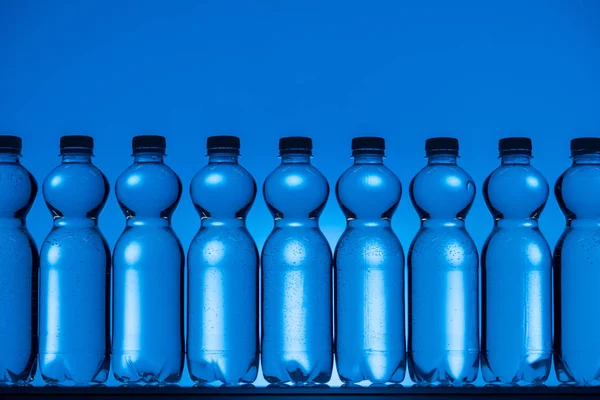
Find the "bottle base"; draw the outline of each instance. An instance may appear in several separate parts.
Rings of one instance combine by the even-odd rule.
[[[559,381],[567,386],[600,386],[600,370],[598,367],[600,364],[600,354],[594,354],[593,352],[579,351],[574,351],[562,355],[556,354],[554,356],[556,377]]]
[[[139,352],[132,352],[127,354],[113,354],[112,364],[113,370],[113,375],[117,381],[126,384],[134,384],[138,383],[151,385],[162,384],[172,384],[177,383],[181,380],[183,367],[183,356],[178,359],[165,361],[164,359],[160,360],[153,359],[140,356]]]
[[[360,354],[339,356],[339,352],[336,356],[336,363],[339,375],[342,382],[350,384],[370,385],[370,386],[389,383],[400,383],[405,379],[406,362],[403,351],[399,356],[398,352],[380,351],[364,351]]]
[[[262,361],[263,374],[266,381],[271,384],[281,384],[292,383],[295,385],[306,385],[323,384],[329,382],[331,378],[333,362],[333,357],[332,353],[322,353],[316,358],[314,353],[302,352],[287,352],[272,358],[271,358],[263,352]]]
[[[238,353],[223,351],[215,351],[213,352],[205,352],[196,355],[193,359],[188,355],[187,363],[190,377],[198,386],[215,382],[220,382],[228,386],[235,386],[253,383],[256,379],[258,371],[258,354],[245,355]]]
[[[93,353],[89,354],[81,353],[74,354],[56,353],[40,353],[40,372],[43,379],[46,383],[52,385],[71,386],[75,386],[97,384],[101,384],[107,381],[110,364],[110,358],[109,354],[103,353]]]
[[[502,354],[482,353],[481,367],[483,379],[488,383],[509,386],[515,385],[520,386],[538,386],[543,384],[547,379],[549,375],[551,366],[551,353],[539,351],[537,352],[528,352],[522,356],[508,357],[515,352],[506,351]],[[495,360],[491,366],[489,359]]]
[[[28,386],[33,381],[37,368],[37,358],[33,356],[32,360],[26,363],[25,368],[23,368],[23,363],[16,363],[19,364],[18,368],[12,368],[5,362],[0,361],[0,386]],[[17,358],[20,360],[31,358],[30,355],[24,355]],[[7,357],[4,353],[1,357]],[[15,372],[16,369],[19,372]]]
[[[475,350],[469,351],[441,351],[437,352],[419,351],[409,352],[408,361],[410,376],[414,383],[430,385],[433,384],[447,386],[464,386],[469,384],[476,380],[479,368],[479,352]]]

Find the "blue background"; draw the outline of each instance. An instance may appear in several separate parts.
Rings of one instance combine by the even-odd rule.
[[[323,2],[249,1],[49,1],[0,0],[0,131],[20,135],[24,138],[23,163],[41,181],[58,162],[58,140],[62,134],[86,133],[96,137],[96,163],[113,183],[130,162],[131,136],[143,133],[158,133],[168,137],[168,163],[180,176],[186,189],[172,223],[186,248],[200,225],[189,197],[188,184],[195,173],[205,163],[205,140],[208,135],[228,133],[242,137],[242,163],[260,184],[277,164],[277,138],[288,134],[313,136],[315,162],[333,185],[350,162],[350,139],[357,135],[383,135],[388,142],[387,163],[398,175],[406,189],[393,223],[406,251],[420,223],[407,194],[409,181],[424,164],[424,139],[437,135],[454,135],[461,140],[461,165],[471,174],[480,189],[486,176],[497,166],[497,139],[510,135],[530,135],[534,145],[534,163],[552,184],[569,164],[568,140],[578,135],[600,135],[600,3],[593,1],[470,1],[378,2],[331,1]],[[480,191],[466,223],[480,249],[493,224]],[[124,227],[124,219],[112,192],[99,224],[112,247]],[[260,192],[247,224],[261,247],[273,224]],[[332,195],[320,223],[333,248],[346,223]],[[553,247],[565,222],[553,195],[539,223]],[[40,195],[27,221],[39,246],[53,223]]]

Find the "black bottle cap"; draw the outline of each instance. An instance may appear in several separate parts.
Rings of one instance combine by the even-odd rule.
[[[240,138],[236,136],[221,135],[219,136],[211,136],[207,138],[206,146],[208,154],[220,152],[233,153],[239,155],[240,145]]]
[[[499,155],[501,156],[513,154],[525,154],[531,157],[532,153],[532,142],[530,138],[524,137],[509,137],[500,139],[498,143]]]
[[[20,154],[22,147],[22,139],[19,137],[11,135],[0,135],[0,153],[9,153]]]
[[[60,148],[61,154],[74,153],[92,154],[94,147],[94,140],[91,136],[81,135],[68,135],[60,137]]]
[[[426,155],[429,156],[435,154],[445,154],[458,155],[459,148],[458,139],[449,137],[436,137],[427,139],[425,145]]]
[[[583,154],[587,154],[600,153],[600,138],[596,137],[584,137],[582,138],[575,138],[571,140],[570,145],[571,153],[571,157]]]
[[[355,155],[363,153],[374,153],[384,155],[385,149],[385,139],[381,137],[356,137],[352,139],[352,154]]]
[[[132,148],[133,154],[136,154],[146,152],[159,152],[164,154],[166,147],[166,141],[165,137],[157,135],[142,135],[133,137],[132,142]]]
[[[279,140],[279,148],[280,154],[293,153],[301,153],[312,154],[312,150],[313,146],[312,143],[312,139],[308,137],[284,137]]]

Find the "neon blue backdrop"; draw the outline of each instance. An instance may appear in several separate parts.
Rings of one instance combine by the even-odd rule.
[[[23,162],[40,182],[58,161],[58,137],[68,133],[86,133],[96,137],[96,163],[113,183],[130,162],[131,135],[153,132],[168,137],[168,164],[179,173],[186,187],[204,162],[206,136],[228,132],[242,137],[242,162],[260,184],[277,163],[277,138],[294,133],[314,137],[315,162],[332,184],[350,163],[350,139],[357,135],[382,135],[388,140],[387,164],[399,175],[405,190],[393,223],[406,251],[420,223],[407,194],[409,181],[424,164],[424,139],[436,135],[454,135],[460,139],[462,164],[480,186],[497,163],[497,139],[509,135],[529,135],[533,139],[535,163],[552,184],[569,163],[568,140],[577,135],[600,135],[600,3],[589,1],[527,1],[481,2],[477,1],[377,2],[341,1],[316,2],[242,1],[62,1],[0,0],[0,131],[20,135],[24,138]],[[200,224],[186,190],[174,218],[174,227],[186,248]],[[493,224],[479,190],[466,224],[480,248]],[[112,247],[124,227],[124,218],[112,193],[99,224]],[[260,193],[248,219],[249,228],[261,247],[273,224]],[[552,195],[539,224],[553,247],[565,222]],[[320,222],[333,247],[345,226],[343,217],[332,195]],[[40,195],[27,221],[39,246],[52,225],[50,216]]]

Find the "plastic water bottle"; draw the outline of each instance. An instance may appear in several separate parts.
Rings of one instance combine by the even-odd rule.
[[[600,138],[579,138],[571,140],[571,155],[574,163],[560,177],[556,183],[555,192],[558,202],[566,218],[566,227],[557,244],[554,255],[555,323],[554,349],[555,357],[555,368],[558,380],[562,382],[575,382],[582,385],[598,385],[600,378],[600,298]]]
[[[34,178],[20,163],[22,140],[18,136],[0,135],[0,315],[0,384],[25,384],[34,378],[38,344],[37,331],[37,295],[39,259],[36,246],[25,224],[25,220],[37,193],[37,184]]]
[[[401,382],[405,375],[404,254],[401,244],[391,227],[391,218],[397,207],[401,196],[401,184],[395,174],[383,164],[385,145],[384,139],[377,137],[359,137],[352,140],[354,163],[338,180],[336,188],[337,199],[347,219],[347,226],[335,250],[336,326],[336,364],[341,380],[347,383],[367,382],[372,383]]]
[[[275,226],[264,245],[262,255],[262,366],[265,379],[270,383],[293,382],[297,384],[325,383],[329,381],[332,369],[332,257],[330,247],[318,224],[318,219],[326,203],[329,192],[329,186],[324,176],[311,164],[312,140],[306,137],[285,137],[279,141],[281,164],[267,178],[264,185],[264,198],[275,220]]]
[[[465,228],[465,218],[475,197],[475,184],[469,175],[457,164],[458,150],[458,140],[453,138],[433,138],[426,141],[426,152],[429,164],[415,176],[410,185],[411,200],[421,219],[421,227],[411,245],[408,256],[409,322],[408,358],[411,378],[418,383],[436,383],[458,385],[474,381],[477,376],[479,363],[478,352],[479,345],[478,294],[478,253],[475,245]]]
[[[551,364],[552,334],[552,279],[552,264],[550,247],[538,227],[538,219],[548,199],[549,189],[546,179],[530,164],[532,146],[530,138],[506,138],[499,141],[501,164],[485,181],[483,192],[486,203],[494,219],[494,228],[483,247],[482,256],[482,373],[485,381],[513,384],[522,382],[540,384],[547,379]]]
[[[226,384],[251,383],[256,379],[258,367],[258,249],[245,224],[245,219],[256,197],[256,183],[250,174],[238,163],[240,139],[233,136],[214,136],[207,138],[208,164],[195,175],[189,188],[192,200],[201,218],[201,227],[191,243],[188,254],[188,323],[187,352],[188,366],[192,379],[198,383],[220,381]]]
[[[184,351],[184,302],[184,255],[182,247],[171,226],[171,217],[177,206],[181,196],[182,186],[178,177],[164,162],[166,140],[163,136],[146,135],[134,137],[132,143],[134,163],[119,176],[115,186],[117,199],[126,217],[126,227],[116,243],[113,255],[114,274],[113,289],[113,360],[112,365],[115,378],[120,382],[173,383],[180,381],[183,367]]]
[[[110,354],[110,250],[98,227],[98,216],[103,208],[109,192],[108,180],[91,161],[94,143],[90,136],[62,136],[60,143],[62,161],[43,182],[43,194],[54,220],[54,226],[42,245],[40,256],[40,342],[39,347],[40,368],[43,379],[48,383],[73,384],[103,383],[108,377]]]

